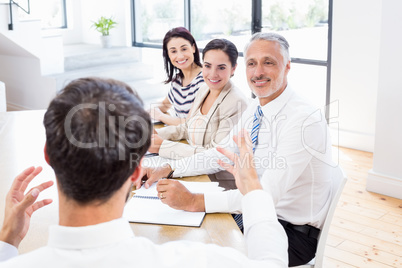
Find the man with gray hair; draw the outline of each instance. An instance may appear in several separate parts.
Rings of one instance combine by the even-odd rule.
[[[317,240],[330,204],[331,184],[330,168],[332,163],[331,156],[331,143],[325,117],[320,111],[298,96],[288,83],[287,78],[290,67],[289,45],[285,38],[276,33],[255,33],[247,45],[244,52],[247,80],[251,90],[257,98],[251,102],[238,123],[232,130],[228,138],[221,143],[221,147],[235,153],[239,152],[231,138],[242,129],[247,130],[251,136],[254,165],[263,188],[273,196],[278,219],[287,233],[289,246],[289,267],[304,264],[314,258],[317,246]],[[163,202],[175,208],[193,211],[205,211],[209,213],[226,212],[237,214],[242,214],[241,204],[242,196],[238,190],[232,190],[221,193],[202,194],[192,194],[173,180],[159,180],[157,187],[158,191],[163,197]],[[202,174],[211,174],[221,171],[222,167],[215,164],[219,159],[230,163],[217,149],[211,149],[188,158],[167,163],[158,167],[148,168],[146,174],[148,178],[145,187],[170,173],[174,169],[174,177],[191,176]],[[241,228],[241,217],[235,215],[235,218]]]

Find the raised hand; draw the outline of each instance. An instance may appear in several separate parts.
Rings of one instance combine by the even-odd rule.
[[[32,214],[37,210],[51,203],[52,199],[46,199],[36,202],[39,193],[53,185],[53,181],[49,181],[41,184],[31,189],[25,194],[24,194],[30,182],[42,171],[41,167],[34,168],[34,167],[28,168],[15,178],[13,183],[6,197],[5,214],[4,221],[0,233],[0,241],[3,241],[13,245],[18,248],[19,244],[23,239],[28,231]]]
[[[226,170],[232,174],[235,178],[236,185],[237,187],[243,195],[253,190],[262,189],[262,187],[259,181],[257,173],[255,169],[251,144],[251,138],[246,130],[242,129],[238,134],[238,136],[234,136],[233,139],[239,149],[239,156],[235,153],[222,148],[218,146],[217,150],[231,160],[233,164],[226,163],[221,160],[218,160],[218,163]]]

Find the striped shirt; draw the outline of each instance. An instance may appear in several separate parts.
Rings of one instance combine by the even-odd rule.
[[[189,85],[183,87],[181,79],[179,78],[172,81],[171,84],[170,90],[168,94],[168,98],[173,106],[176,116],[180,118],[185,118],[191,108],[193,102],[195,98],[195,94],[198,90],[204,83],[204,80],[201,71],[191,82]]]

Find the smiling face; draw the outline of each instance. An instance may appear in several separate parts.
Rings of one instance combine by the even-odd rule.
[[[228,82],[230,78],[234,73],[236,66],[232,66],[229,57],[226,53],[221,50],[215,50],[210,50],[205,53],[203,58],[204,62],[202,72],[204,80],[208,86],[211,91],[216,90],[222,90],[223,88]]]
[[[290,60],[285,64],[279,43],[273,41],[257,40],[250,44],[245,56],[246,68],[246,74],[249,86],[252,91],[259,99],[261,105],[264,105],[276,98],[283,92],[287,85],[287,75],[290,69]]]
[[[191,45],[191,43],[187,40],[183,38],[178,37],[176,38],[172,38],[167,44],[168,55],[170,60],[175,67],[184,70],[191,67],[194,60],[195,47]]]

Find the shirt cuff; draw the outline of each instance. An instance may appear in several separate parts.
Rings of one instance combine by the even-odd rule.
[[[14,246],[3,241],[0,241],[0,262],[5,261],[14,257],[18,256],[18,249]]]
[[[208,213],[213,213],[228,212],[229,209],[228,202],[227,192],[212,192],[208,193],[205,193],[204,195],[205,211]]]
[[[275,209],[272,198],[269,193],[263,190],[255,190],[248,193],[243,197],[242,201],[243,219],[244,225],[246,228],[258,223],[265,221],[272,222],[273,220],[277,221],[277,217]]]

